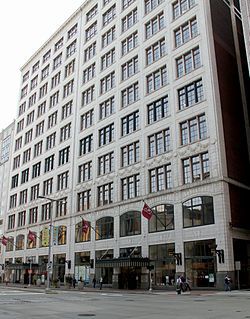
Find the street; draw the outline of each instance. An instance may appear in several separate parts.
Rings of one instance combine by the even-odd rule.
[[[122,292],[103,291],[97,290],[93,292],[89,292],[73,290],[69,291],[61,291],[51,294],[46,294],[42,291],[10,289],[3,286],[0,289],[0,319],[36,319],[40,318],[55,319],[59,318],[64,319],[69,318],[74,319],[79,318],[90,317],[98,319],[126,319],[130,318],[137,319],[163,319],[182,318],[189,319],[202,318],[213,319],[224,318],[241,319],[250,318],[250,292],[244,292],[237,291],[229,293],[219,292],[209,292],[200,294],[196,292],[178,295],[173,292],[134,293]]]

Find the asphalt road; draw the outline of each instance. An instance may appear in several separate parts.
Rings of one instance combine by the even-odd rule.
[[[200,294],[196,293],[177,295],[173,292],[169,293],[158,293],[138,294],[99,291],[91,292],[67,291],[59,291],[55,294],[46,294],[43,292],[9,289],[4,287],[0,287],[0,319],[38,319],[42,318],[53,319],[64,319],[68,318],[72,319],[81,318],[112,319],[170,319],[175,318],[196,319],[243,319],[250,318],[250,292],[212,293],[207,293]]]

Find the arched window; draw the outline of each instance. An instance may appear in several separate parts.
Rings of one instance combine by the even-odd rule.
[[[75,225],[75,243],[85,242],[90,241],[91,237],[90,236],[91,232],[90,229],[91,229],[90,225],[92,225],[88,221],[89,225],[88,229],[84,231],[83,224],[83,222],[81,221]]]
[[[24,248],[24,235],[21,235],[21,234],[17,236],[16,239],[16,250],[23,250]]]
[[[31,232],[34,234],[34,240],[29,239],[29,237],[27,234],[27,249],[29,249],[36,248],[37,236],[35,232]]]
[[[141,234],[141,212],[135,211],[129,211],[131,212],[127,212],[120,216],[120,237],[130,236],[135,235]]]
[[[190,199],[183,203],[183,227],[191,227],[204,225],[213,224],[214,222],[214,217],[213,198],[208,196],[205,196],[201,197],[195,197]]]
[[[12,237],[8,237],[8,239],[6,247],[6,252],[13,251],[14,249],[14,238]]]
[[[39,243],[40,247],[48,247],[49,245],[49,229],[50,228],[46,227],[41,231],[40,232],[40,236],[39,236],[40,238]]]
[[[67,227],[63,225],[62,225],[58,227],[58,245],[65,245],[66,243],[67,231]]]
[[[152,207],[153,213],[154,213],[152,217],[149,222],[149,232],[158,232],[163,231],[170,230],[174,229],[174,206],[169,204],[162,204],[154,207]]]
[[[95,236],[96,240],[113,238],[114,236],[114,221],[113,217],[104,217],[96,221],[96,234]]]

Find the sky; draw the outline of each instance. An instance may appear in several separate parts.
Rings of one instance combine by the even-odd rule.
[[[84,0],[9,0],[0,2],[0,37],[1,41],[0,60],[0,68],[1,72],[0,81],[0,132],[10,124],[16,118],[17,112],[21,79],[20,69],[27,61],[50,37],[64,22],[68,18],[81,6]]]

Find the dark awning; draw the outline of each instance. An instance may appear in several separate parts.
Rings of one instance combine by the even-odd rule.
[[[97,259],[96,262],[96,268],[101,268],[101,267],[105,268],[122,267],[145,267],[149,266],[149,258],[135,257],[119,257],[121,258],[107,259]]]
[[[12,270],[23,270],[30,269],[30,264],[28,263],[15,263],[13,264],[11,263],[7,265],[6,264],[5,269]],[[32,269],[36,269],[40,266],[39,265],[35,263],[31,263],[31,267]]]

